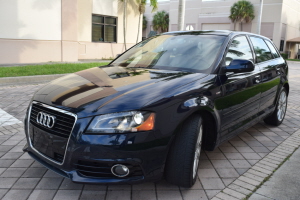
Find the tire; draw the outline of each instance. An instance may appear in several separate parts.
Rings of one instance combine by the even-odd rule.
[[[165,178],[169,183],[188,188],[193,186],[197,178],[197,174],[198,168],[201,149],[203,131],[202,120],[201,116],[198,114],[194,114],[185,121],[181,127],[180,131],[176,135],[171,147],[167,160],[165,170]]]
[[[278,97],[278,99],[276,107],[273,113],[269,116],[264,119],[264,121],[265,123],[270,125],[279,126],[283,121],[286,113],[287,103],[288,95],[287,97],[287,92],[285,88],[283,88],[280,93]]]

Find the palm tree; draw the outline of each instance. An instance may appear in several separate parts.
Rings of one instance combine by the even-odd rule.
[[[178,13],[178,30],[180,31],[184,30],[184,25],[185,9],[185,0],[179,0]]]
[[[126,24],[127,8],[127,0],[120,0],[120,2],[123,2],[123,30],[124,42],[125,50],[127,50],[126,43]]]
[[[140,15],[139,14],[138,30],[136,43],[138,42],[140,27],[140,23],[141,17],[145,12],[145,8],[147,0],[135,0],[137,1],[139,13]],[[158,7],[158,3],[157,0],[150,0],[150,5],[152,8],[152,12],[156,11]]]
[[[262,17],[263,5],[263,0],[260,0],[260,8],[258,21],[257,26],[258,24],[257,33],[258,34],[260,34],[261,28],[261,21]]]
[[[245,22],[247,23],[251,21],[255,18],[254,11],[254,7],[252,3],[248,1],[244,0],[242,0],[233,4],[230,11],[231,13],[229,17],[234,24],[234,30],[236,30],[236,23],[241,23],[241,30],[242,28],[242,23]]]
[[[164,32],[168,31],[169,21],[169,15],[168,13],[164,11],[159,11],[161,12],[157,12],[153,17],[153,29],[156,31]]]
[[[148,22],[146,16],[143,16],[143,23],[142,28],[144,31],[147,27]]]

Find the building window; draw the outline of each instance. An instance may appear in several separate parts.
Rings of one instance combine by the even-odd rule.
[[[94,15],[93,13],[92,18],[92,42],[117,42],[116,38],[117,32],[117,18],[115,17],[108,16]]]
[[[280,43],[280,51],[282,52],[284,48],[284,40],[281,40]]]

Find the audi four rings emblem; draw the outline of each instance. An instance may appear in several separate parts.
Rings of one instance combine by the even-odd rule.
[[[55,117],[50,115],[43,112],[39,112],[36,119],[37,123],[46,127],[51,128],[54,126],[55,122]]]

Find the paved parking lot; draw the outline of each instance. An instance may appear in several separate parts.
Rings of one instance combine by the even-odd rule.
[[[246,192],[243,193],[243,188],[235,191],[239,192],[228,195],[219,192],[225,189],[230,193],[234,187],[238,187],[249,184],[253,186],[257,185],[263,180],[263,176],[260,176],[257,169],[258,166],[268,170],[268,164],[264,165],[262,160],[276,148],[293,134],[300,129],[300,63],[289,63],[290,69],[290,91],[287,114],[284,123],[278,127],[269,126],[261,122],[229,141],[223,144],[213,152],[201,152],[201,160],[198,172],[198,180],[192,189],[181,188],[168,184],[163,180],[157,183],[148,183],[136,185],[120,185],[114,186],[74,184],[67,179],[63,178],[48,170],[22,152],[22,148],[25,143],[25,137],[22,123],[28,103],[33,94],[41,85],[32,85],[9,87],[0,87],[0,199],[65,199],[120,199],[124,200],[129,199],[170,199],[174,200],[179,199],[214,199],[241,199],[246,196]],[[292,143],[288,139],[285,144]],[[250,186],[246,189],[251,190]],[[290,144],[294,147],[296,144]]]

